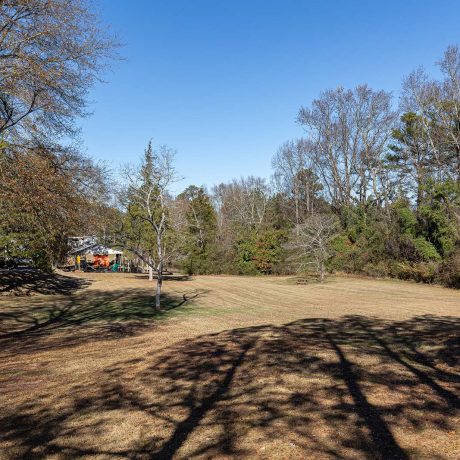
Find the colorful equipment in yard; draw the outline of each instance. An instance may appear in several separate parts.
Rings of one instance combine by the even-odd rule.
[[[68,254],[69,259],[73,259],[75,265],[79,268],[80,266],[80,262],[86,267],[97,269],[110,269],[111,264],[121,264],[123,257],[123,252],[103,245],[99,244],[96,237],[73,237],[69,239],[69,244],[72,248]]]

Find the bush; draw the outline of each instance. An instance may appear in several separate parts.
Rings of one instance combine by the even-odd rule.
[[[394,208],[396,213],[398,225],[402,233],[407,233],[412,234],[416,231],[417,223],[417,219],[415,214],[410,208],[407,202],[403,200],[399,200],[394,204]]]
[[[328,261],[327,267],[329,271],[337,271],[352,272],[357,271],[358,268],[355,263],[358,258],[356,254],[357,249],[356,245],[352,242],[346,234],[341,234],[334,239],[331,244],[331,248],[334,254],[332,258]]]
[[[420,237],[414,238],[412,241],[418,255],[422,260],[427,262],[432,261],[441,261],[441,256],[437,251],[434,245],[428,241],[424,237]]]
[[[369,263],[364,266],[362,270],[363,274],[373,277],[384,277],[389,275],[390,271],[389,264],[385,261],[380,261],[376,263]]]
[[[453,288],[460,289],[460,248],[457,248],[453,254],[441,265],[439,272],[439,281],[449,287]]]
[[[283,260],[283,244],[287,239],[285,233],[280,230],[268,229],[259,233],[253,232],[236,242],[236,265],[238,269],[238,274],[247,275],[268,274],[272,274],[277,266],[279,267]]]
[[[412,263],[403,261],[405,262],[398,262],[392,265],[391,270],[391,275],[394,277],[405,280],[413,280],[419,282],[428,283],[432,283],[435,279],[438,271],[439,265],[434,262],[424,262]]]

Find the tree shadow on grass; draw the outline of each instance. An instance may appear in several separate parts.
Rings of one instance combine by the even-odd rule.
[[[107,291],[90,290],[82,292],[77,295],[54,299],[38,299],[25,305],[7,307],[3,304],[0,314],[0,353],[8,354],[16,353],[20,354],[75,345],[97,340],[117,339],[136,334],[149,328],[155,327],[156,321],[168,315],[173,311],[189,305],[196,299],[205,294],[205,290],[191,290],[180,296],[162,295],[161,302],[162,306],[161,310],[156,310],[154,296],[151,291],[135,289]]]
[[[19,295],[44,294],[48,295],[53,294],[69,295],[78,290],[89,286],[90,282],[84,279],[66,276],[54,273],[46,273],[36,269],[26,268],[28,269],[0,269],[0,295]]]
[[[26,404],[8,409],[0,418],[3,433],[0,438],[25,459],[59,454],[64,457],[94,456],[141,459],[202,458],[293,458],[369,459],[453,458],[446,440],[455,428],[459,405],[458,395],[460,376],[456,366],[458,357],[451,354],[450,345],[459,339],[460,318],[425,315],[399,322],[361,316],[347,316],[335,320],[318,318],[300,320],[280,326],[269,325],[230,330],[186,340],[156,352],[142,353],[136,358],[121,360],[100,371],[90,383],[70,383],[65,390],[66,398],[56,394],[44,404],[36,394]],[[125,429],[119,433],[113,430],[121,416]],[[107,440],[107,433],[115,433]]]

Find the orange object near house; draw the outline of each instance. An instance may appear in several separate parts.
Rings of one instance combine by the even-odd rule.
[[[109,256],[107,255],[99,255],[95,254],[94,257],[94,266],[97,267],[104,267],[108,268],[110,263],[109,260]]]

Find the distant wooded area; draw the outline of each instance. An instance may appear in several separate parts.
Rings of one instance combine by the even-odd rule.
[[[0,9],[0,142],[0,255],[3,264],[16,259],[26,259],[36,266],[48,270],[59,264],[68,252],[68,236],[96,235],[102,244],[110,244],[139,257],[160,274],[167,264],[191,274],[220,273],[251,275],[315,271],[322,280],[328,271],[395,277],[460,287],[460,49],[450,45],[438,63],[443,77],[435,79],[418,69],[403,79],[399,102],[391,93],[362,84],[352,89],[338,88],[323,91],[312,103],[300,107],[296,121],[305,128],[304,138],[285,141],[272,158],[273,178],[244,177],[210,187],[190,186],[174,197],[170,189],[179,177],[174,167],[174,152],[170,147],[147,145],[142,163],[123,170],[123,180],[115,186],[110,171],[82,153],[77,144],[77,118],[85,115],[88,91],[104,67],[116,57],[117,42],[103,31],[85,1],[36,0],[2,2]]]

